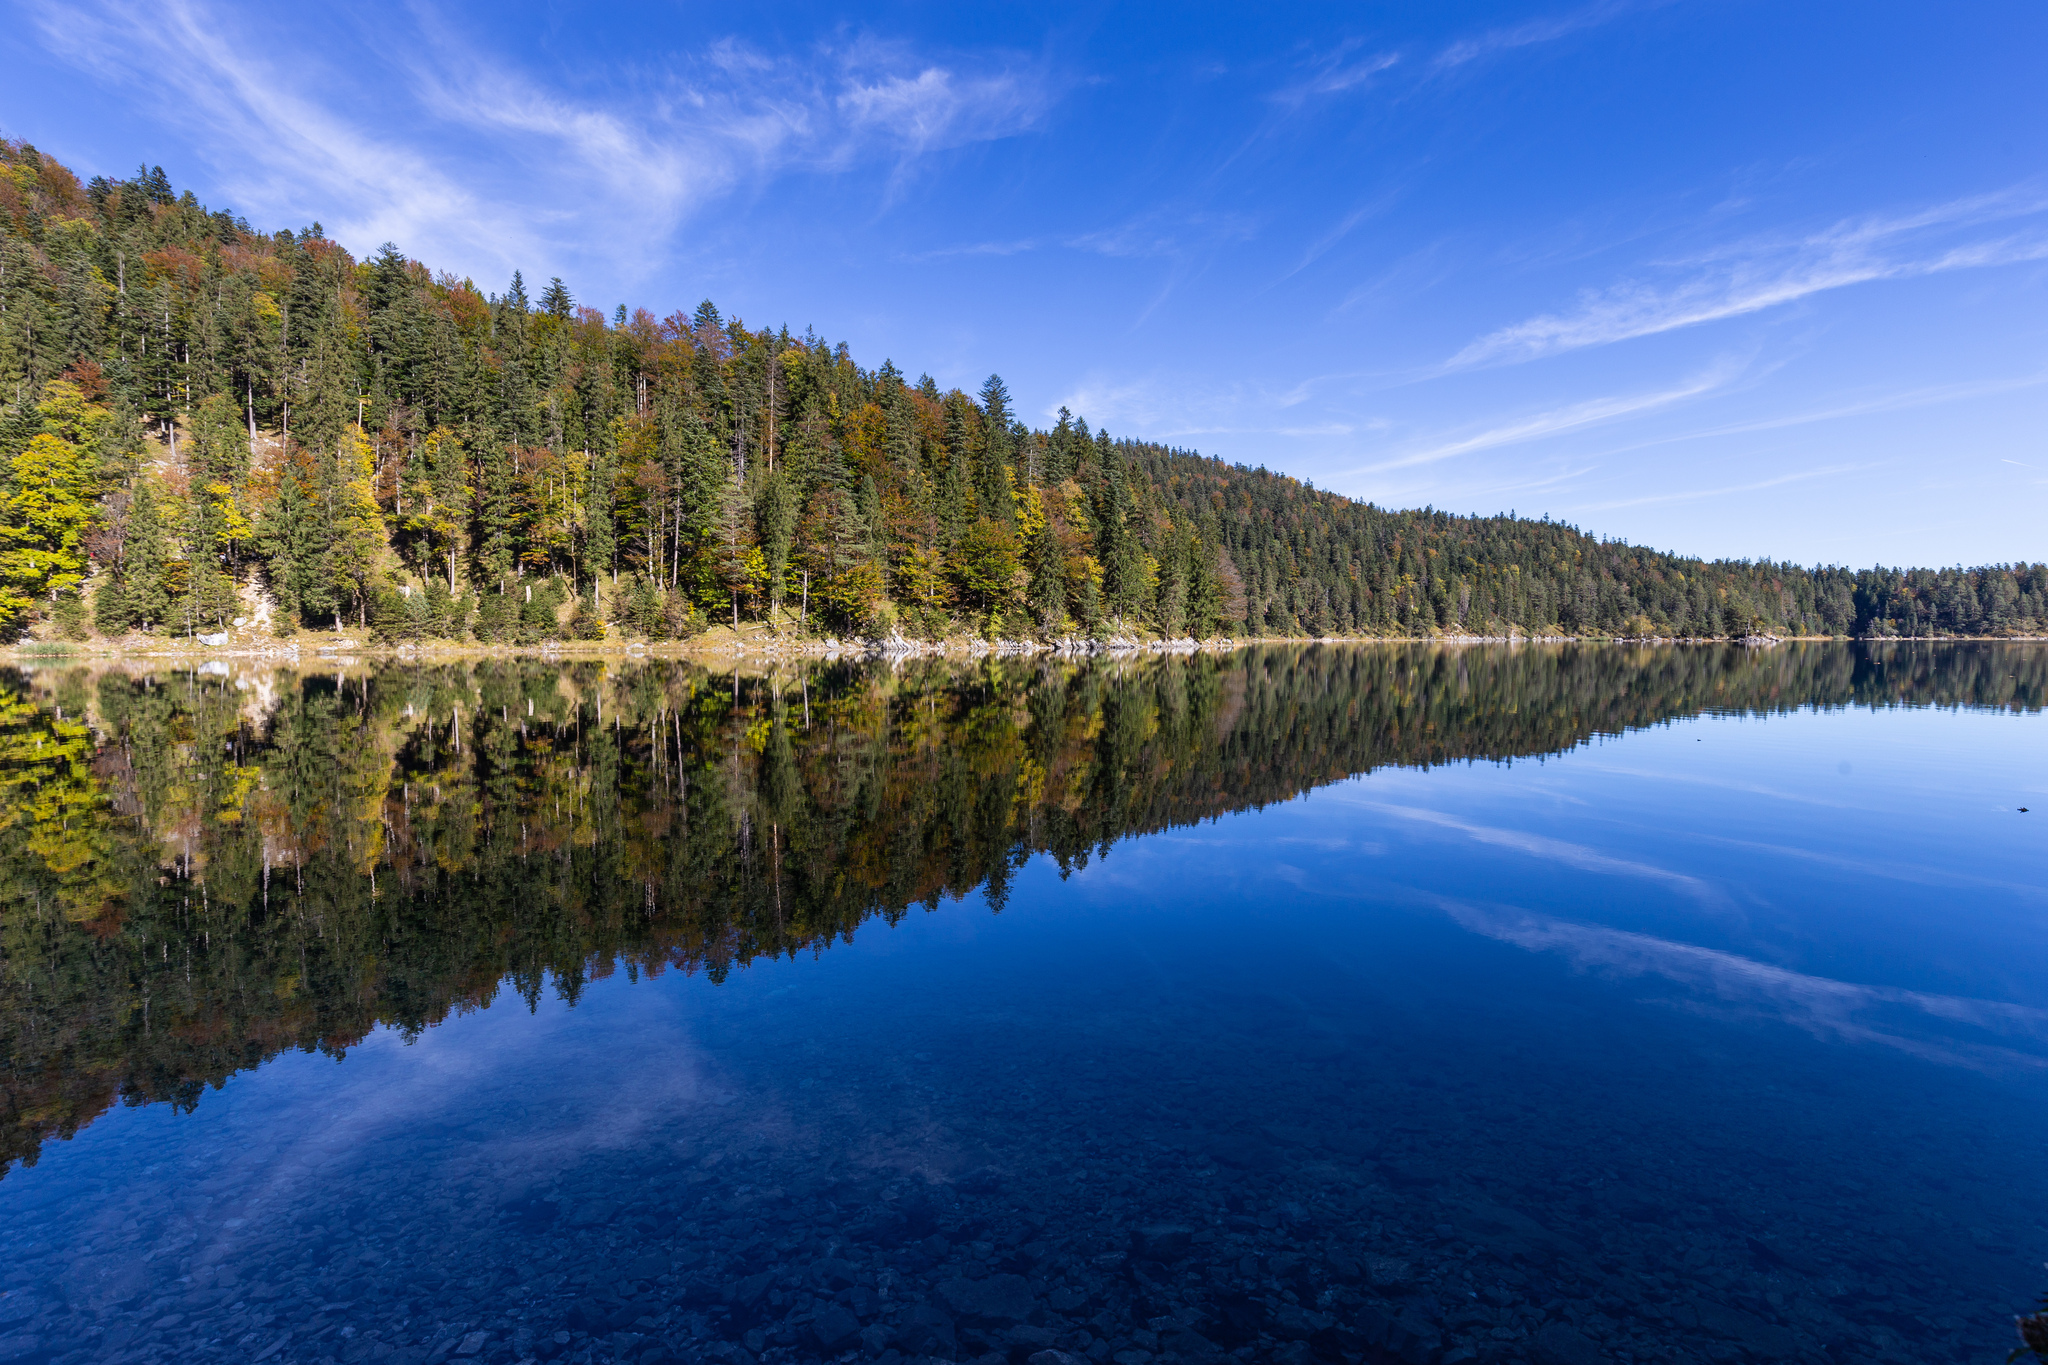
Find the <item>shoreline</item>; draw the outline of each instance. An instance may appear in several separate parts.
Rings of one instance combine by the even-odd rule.
[[[1847,636],[1669,637],[1537,635],[1488,636],[1470,635],[1285,637],[1136,638],[1020,640],[954,636],[935,641],[902,637],[800,638],[719,628],[685,641],[556,641],[511,645],[470,642],[384,643],[316,632],[216,644],[181,639],[136,641],[31,641],[0,647],[0,662],[23,665],[75,662],[161,661],[183,665],[210,661],[299,665],[376,661],[434,663],[474,659],[625,660],[719,661],[745,659],[767,662],[1050,657],[1060,659],[1227,653],[1241,648],[1332,645],[1631,645],[1635,646],[1720,645],[1766,648],[1782,643],[1844,642],[1888,644],[1999,643],[2044,642],[2044,636],[1851,637]]]

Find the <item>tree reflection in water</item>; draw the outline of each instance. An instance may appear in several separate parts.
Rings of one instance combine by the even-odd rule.
[[[1012,872],[1037,852],[1075,869],[1122,839],[1280,800],[1375,767],[1535,757],[1696,713],[1893,704],[2039,709],[2048,693],[2048,651],[2038,647],[1793,645],[1761,652],[1733,648],[1318,646],[1114,661],[830,666],[722,674],[683,664],[495,660],[308,673],[44,670],[0,674],[0,867],[5,889],[0,995],[0,1160],[33,1162],[45,1138],[70,1136],[116,1101],[194,1106],[206,1087],[292,1047],[340,1055],[381,1023],[414,1034],[509,987],[530,1003],[551,988],[572,1002],[589,979],[678,969],[720,980],[737,963],[827,947],[876,915],[889,922],[981,887],[999,910]]]

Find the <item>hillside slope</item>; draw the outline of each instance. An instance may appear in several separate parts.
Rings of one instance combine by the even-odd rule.
[[[314,226],[266,234],[173,190],[160,169],[87,184],[25,143],[0,143],[0,633],[206,630],[261,611],[278,630],[348,621],[389,635],[529,639],[561,632],[669,637],[745,617],[821,631],[1315,635],[1469,633],[1997,635],[2048,631],[2048,565],[1858,570],[1683,558],[1597,538],[1553,521],[1380,509],[1276,475],[1098,431],[1066,412],[1047,430],[1018,421],[996,376],[974,396],[855,361],[844,344],[748,326],[705,301],[690,314],[580,308],[559,279],[530,298],[520,277],[496,295],[386,249],[358,262]]]

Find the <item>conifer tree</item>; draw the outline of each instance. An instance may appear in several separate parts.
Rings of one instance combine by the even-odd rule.
[[[1104,610],[1121,625],[1136,613],[1141,603],[1141,558],[1130,527],[1131,504],[1122,454],[1104,432],[1097,437],[1096,452],[1101,473],[1097,497],[1097,557],[1102,566]]]
[[[318,228],[264,236],[179,194],[155,168],[79,191],[60,166],[20,143],[0,146],[0,504],[29,492],[8,475],[40,434],[77,449],[97,612],[110,626],[134,620],[128,598],[168,593],[195,619],[255,562],[290,619],[364,618],[392,564],[410,565],[450,598],[463,575],[502,588],[520,565],[546,576],[638,570],[673,599],[637,614],[670,625],[671,605],[695,602],[725,619],[767,609],[795,582],[770,564],[853,543],[922,631],[977,625],[1003,586],[982,521],[1006,529],[1021,561],[1005,600],[1042,630],[1072,616],[1088,627],[1342,632],[1554,631],[1697,634],[1760,629],[1869,634],[2048,633],[2048,564],[1909,570],[1693,560],[1602,540],[1548,519],[1388,510],[1158,444],[1114,441],[1065,409],[1043,433],[1024,429],[998,376],[972,396],[884,364],[864,371],[842,343],[748,328],[707,301],[690,314],[581,313],[559,279],[530,304],[521,275],[497,298],[384,247],[359,264]],[[151,504],[188,553],[160,555],[160,572],[134,572],[135,507]],[[45,582],[16,596],[15,634],[71,599]],[[777,475],[802,528],[821,488],[820,538],[779,535]],[[403,630],[456,629],[457,611],[403,610]],[[173,457],[186,475],[176,499],[141,471]],[[357,428],[376,433],[370,477],[349,471]],[[22,551],[25,504],[14,501],[11,545]],[[484,631],[511,630],[514,615],[495,608]],[[17,552],[6,564],[34,579],[42,572]],[[722,588],[719,544],[739,587]],[[543,602],[529,628],[554,629]],[[144,605],[158,628],[174,614]]]
[[[154,479],[146,476],[136,480],[126,518],[120,564],[113,583],[102,589],[102,594],[113,588],[112,598],[106,605],[107,623],[99,626],[104,631],[122,632],[134,627],[147,631],[163,627],[172,612],[167,577],[171,555],[169,541],[162,523],[161,503]],[[96,624],[100,614],[96,603]]]
[[[950,552],[964,534],[973,519],[973,513],[967,475],[967,457],[964,451],[949,448],[943,480],[938,493],[936,510],[937,548],[942,552]]]
[[[1058,629],[1065,610],[1065,584],[1059,544],[1054,526],[1044,511],[1040,491],[1033,487],[1028,495],[1032,503],[1037,504],[1037,516],[1026,519],[1034,524],[1028,528],[1027,561],[1030,577],[1028,599],[1030,613],[1041,631],[1049,635]]]
[[[399,526],[414,554],[423,575],[444,581],[451,596],[456,591],[458,558],[469,508],[468,464],[460,435],[444,426],[435,428],[416,444],[414,458],[408,465]]]
[[[617,430],[606,427],[591,454],[586,480],[582,518],[585,529],[585,568],[594,581],[603,575],[617,576],[617,544],[615,515],[617,499]]]
[[[785,471],[777,470],[764,479],[755,503],[755,513],[760,544],[765,562],[771,614],[780,608],[786,591],[791,552],[796,528],[797,514],[794,492]]]
[[[566,322],[571,318],[573,310],[573,299],[560,277],[552,277],[538,301],[541,313],[559,321]]]
[[[280,628],[288,631],[333,608],[331,585],[319,572],[321,528],[315,517],[315,501],[309,490],[309,463],[302,458],[290,461],[280,473],[277,491],[268,507],[261,529],[261,541],[267,562],[267,583],[277,604]]]
[[[483,464],[481,490],[477,508],[475,544],[480,577],[503,593],[506,581],[513,575],[516,558],[514,539],[516,513],[514,488],[516,448],[500,445]]]
[[[718,493],[709,530],[712,567],[717,589],[728,600],[733,628],[739,626],[739,597],[751,586],[750,557],[759,553],[753,542],[751,521],[743,489],[736,476],[723,481]]]
[[[1016,519],[1011,495],[1012,477],[1009,467],[1013,452],[1008,391],[999,376],[992,374],[984,384],[980,393],[983,435],[976,490],[978,515],[990,517],[1014,529]]]
[[[243,557],[253,545],[255,532],[249,509],[249,455],[240,415],[231,399],[217,393],[204,398],[193,415],[190,454],[187,467],[192,515],[189,532],[195,539],[190,551],[210,557],[230,578],[238,573]]]

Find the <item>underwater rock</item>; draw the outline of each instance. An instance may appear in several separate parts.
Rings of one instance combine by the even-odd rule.
[[[941,1305],[959,1317],[994,1323],[1015,1323],[1027,1320],[1036,1306],[1030,1282],[1020,1275],[1004,1273],[977,1280],[962,1278],[948,1279],[937,1286],[936,1295]]]

